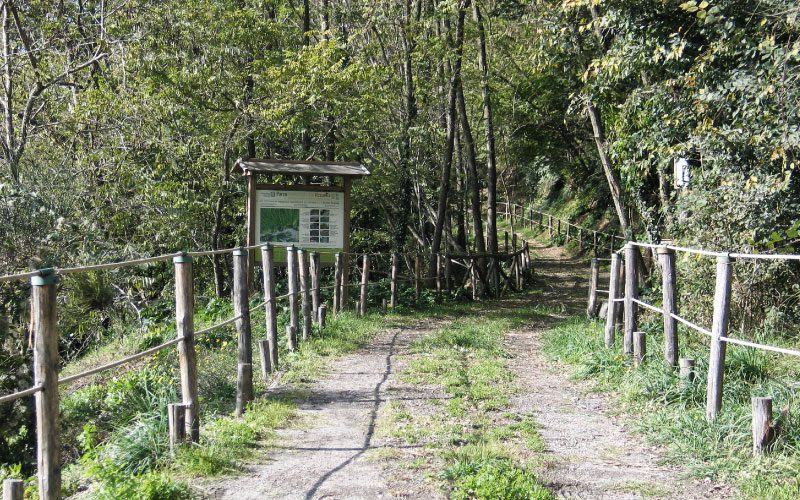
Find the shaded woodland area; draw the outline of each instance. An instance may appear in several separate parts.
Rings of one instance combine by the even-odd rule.
[[[497,199],[548,208],[575,222],[651,243],[666,240],[718,250],[795,252],[800,241],[800,187],[797,176],[800,135],[800,10],[794,1],[472,0],[162,0],[0,0],[0,57],[3,61],[0,97],[0,274],[50,267],[119,260],[185,250],[227,248],[243,243],[245,183],[231,171],[238,157],[361,161],[374,175],[354,186],[352,250],[497,253]],[[132,324],[138,326],[167,318],[169,267],[121,271],[111,283],[105,275],[88,273],[64,287],[61,308],[62,358],[71,360]],[[797,266],[776,263],[740,272],[749,316],[735,319],[743,326],[780,327],[795,323],[800,312],[798,284],[775,291],[775,284],[797,283]],[[29,366],[27,286],[0,284],[0,389],[19,388]],[[198,296],[229,297],[231,264],[219,255],[211,265],[197,269]],[[692,188],[678,192],[673,186],[673,161],[688,157],[692,168]],[[701,289],[710,269],[688,262],[682,295]],[[30,435],[0,444],[0,463],[11,463],[18,452],[30,453]],[[14,427],[29,416],[0,407],[0,418]]]

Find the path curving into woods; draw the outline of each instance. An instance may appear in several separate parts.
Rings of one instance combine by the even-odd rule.
[[[250,465],[242,475],[202,486],[208,498],[220,499],[417,498],[445,498],[445,492],[425,475],[437,473],[442,465],[434,460],[420,468],[407,466],[410,459],[426,457],[425,442],[405,442],[386,438],[376,430],[383,410],[394,401],[401,401],[410,412],[437,412],[431,402],[448,398],[440,387],[406,384],[397,377],[413,356],[410,346],[415,339],[433,333],[446,322],[442,320],[390,328],[379,334],[368,348],[334,361],[326,378],[313,384],[300,400],[298,425],[279,431],[275,447],[263,463]],[[505,336],[506,350],[514,355],[508,365],[515,373],[521,391],[512,398],[509,411],[519,415],[530,415],[537,421],[545,446],[544,452],[519,450],[522,459],[541,464],[537,472],[547,487],[559,498],[624,499],[653,498],[725,498],[728,493],[724,488],[686,479],[679,468],[660,465],[661,453],[627,431],[624,418],[610,414],[611,404],[607,396],[591,393],[591,385],[569,381],[566,369],[544,358],[539,347],[541,334],[564,318],[583,313],[588,292],[586,260],[566,258],[561,249],[535,246],[536,286],[543,294],[505,300],[497,306],[513,308],[533,300],[549,309],[550,313]]]

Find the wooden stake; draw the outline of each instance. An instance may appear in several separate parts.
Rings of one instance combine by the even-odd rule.
[[[174,403],[175,404],[168,404],[168,426],[170,453],[173,454],[176,452],[178,446],[186,441],[186,405]]]
[[[278,367],[278,345],[275,286],[275,274],[274,265],[273,248],[271,244],[267,244],[261,247],[265,299],[266,335],[269,346],[269,364],[265,376]]]
[[[509,235],[508,231],[504,231],[505,251],[505,253],[509,253]]]
[[[370,260],[369,255],[365,254],[362,258],[362,275],[360,291],[360,297],[358,315],[362,318],[366,313],[367,309],[368,291],[369,272]]]
[[[294,246],[289,246],[287,250],[288,291],[289,297],[289,302],[290,322],[291,330],[287,329],[287,333],[291,333],[288,339],[288,349],[293,352],[297,349],[297,333],[299,325],[298,277],[298,269],[299,271],[297,251]]]
[[[312,287],[312,311],[316,312],[321,304],[320,273],[321,266],[320,265],[320,256],[318,252],[313,252],[309,253],[310,259],[311,287]]]
[[[442,257],[439,253],[436,256],[436,301],[437,303],[441,302],[442,296]]]
[[[238,358],[237,381],[237,393],[235,415],[241,418],[248,403],[253,400],[252,359],[252,347],[251,324],[249,308],[248,267],[248,252],[242,249],[233,250],[233,295],[234,315],[240,318],[235,323],[238,336]],[[241,368],[245,365],[250,366],[249,370]]]
[[[177,344],[178,350],[181,382],[182,400],[186,407],[186,434],[191,442],[199,442],[199,402],[197,380],[196,356],[194,338],[194,325],[193,321],[194,313],[193,262],[192,257],[184,254],[173,258],[175,270],[176,326],[177,337],[183,340]]]
[[[637,254],[636,247],[629,244],[625,248],[625,258],[626,274],[625,278],[624,325],[624,354],[631,354],[633,351],[633,334],[638,328],[638,304],[632,301],[638,298],[638,286],[636,272],[637,268],[636,263]]]
[[[311,309],[312,293],[310,287],[309,263],[310,257],[307,252],[302,249],[298,249],[297,253],[299,269],[300,286],[301,294],[301,308],[303,317],[302,334],[302,339],[305,343],[311,337],[313,321]]]
[[[771,450],[772,445],[777,437],[777,427],[773,425],[772,412],[772,398],[766,397],[752,397],[752,427],[753,449],[753,455],[758,456]]]
[[[444,271],[445,277],[444,276],[446,294],[449,299],[451,296],[452,268],[452,261],[449,255],[445,255]]]
[[[678,353],[677,320],[671,314],[677,315],[676,296],[676,279],[675,256],[674,250],[663,247],[657,248],[657,254],[662,272],[662,302],[664,333],[664,357],[667,364],[673,367],[677,365]]]
[[[19,479],[5,479],[3,483],[3,500],[23,500],[24,494],[24,481]]]
[[[679,378],[681,381],[682,387],[694,383],[695,377],[695,360],[691,358],[679,358]]]
[[[296,327],[290,324],[286,324],[286,333],[288,341],[289,350],[293,352],[296,350],[297,343],[296,345],[297,332]]]
[[[398,282],[397,283],[399,268],[399,256],[396,252],[392,254],[391,269],[390,296],[390,306],[393,310],[397,306]]]
[[[58,277],[51,271],[42,271],[40,276],[31,277],[31,327],[34,345],[34,385],[42,385],[42,390],[35,394],[35,405],[39,499],[53,500],[61,498],[61,447],[59,431],[59,400],[58,381],[59,359],[59,338],[57,314],[56,310]]]
[[[415,299],[418,303],[421,296],[422,282],[421,275],[422,271],[422,260],[421,255],[417,252],[415,259]]]
[[[597,317],[598,304],[597,299],[597,292],[599,276],[599,260],[596,258],[592,258],[590,268],[590,280],[589,295],[587,307],[587,316],[589,319],[593,319]]]
[[[619,254],[613,253],[611,256],[611,264],[609,282],[609,297],[604,335],[606,348],[613,347],[615,340],[617,312],[620,308],[620,303],[615,300],[620,298],[621,278],[620,268],[621,266],[621,258]]]
[[[261,365],[261,372],[263,380],[267,381],[272,370],[272,365],[270,357],[271,350],[270,343],[267,339],[258,341]]]
[[[326,325],[327,305],[325,304],[321,304],[318,310],[318,322],[320,330],[324,329]]]
[[[583,252],[584,248],[583,241],[583,236],[582,229],[578,228],[578,248],[579,252]]]
[[[731,259],[727,256],[718,256],[717,262],[713,320],[711,334],[709,363],[708,367],[707,390],[706,418],[709,422],[714,420],[721,408],[722,402],[723,385],[726,344],[721,339],[726,336],[730,309],[731,275]],[[630,274],[632,269],[627,269]]]
[[[343,310],[342,303],[342,296],[341,292],[342,288],[342,271],[343,259],[341,253],[335,253],[335,270],[334,285],[333,308],[334,315]]]
[[[638,368],[642,363],[646,354],[646,333],[642,331],[638,331],[634,333],[634,365]]]

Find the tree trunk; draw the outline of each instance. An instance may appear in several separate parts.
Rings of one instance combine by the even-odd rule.
[[[587,110],[592,126],[594,138],[603,169],[608,183],[617,215],[622,229],[627,237],[630,230],[630,223],[622,198],[622,191],[620,178],[618,172],[614,169],[609,156],[606,150],[606,140],[603,132],[601,116],[598,110],[594,107],[591,96],[586,96],[586,104]]]
[[[455,47],[455,58],[448,97],[447,124],[445,148],[442,163],[440,190],[437,209],[437,218],[435,224],[431,250],[432,254],[428,269],[428,279],[434,279],[436,270],[436,258],[435,254],[439,252],[441,245],[444,222],[446,216],[456,128],[456,96],[461,76],[462,57],[464,34],[464,27],[465,9],[468,4],[468,0],[461,0],[458,8]]]
[[[477,27],[478,37],[478,63],[481,76],[481,84],[487,153],[487,240],[489,253],[498,254],[497,226],[497,173],[495,139],[491,95],[489,85],[489,69],[486,45],[486,38],[483,20],[478,3],[473,3],[473,12]],[[499,293],[499,259],[492,259],[493,269],[489,271],[492,276],[492,287],[495,293]]]
[[[476,253],[481,254],[486,253],[483,225],[480,188],[477,169],[477,155],[474,140],[468,118],[462,84],[459,84],[457,93],[458,113],[461,127],[466,163],[469,195],[472,212],[474,238]],[[486,259],[480,258],[475,261],[482,284],[486,285]]]

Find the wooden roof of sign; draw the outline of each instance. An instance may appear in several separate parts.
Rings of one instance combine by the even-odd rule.
[[[234,171],[240,171],[243,175],[254,174],[289,175],[296,175],[337,176],[355,178],[371,175],[369,170],[358,162],[300,161],[265,159],[243,159],[239,158],[234,166]]]

